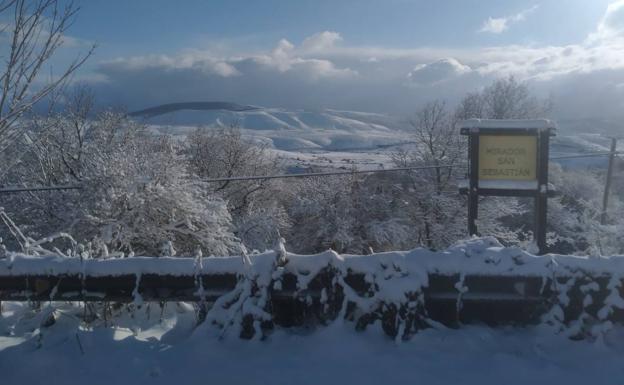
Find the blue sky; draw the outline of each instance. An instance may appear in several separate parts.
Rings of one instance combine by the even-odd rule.
[[[83,1],[81,15],[73,31],[78,36],[99,42],[107,51],[123,53],[136,49],[140,52],[171,52],[183,47],[194,46],[213,40],[231,40],[250,45],[271,45],[280,38],[299,41],[317,32],[326,30],[337,31],[353,44],[378,45],[407,48],[425,45],[461,46],[469,45],[521,43],[568,44],[577,42],[593,30],[604,12],[609,0],[557,0],[528,2],[524,0],[449,0],[445,1],[399,0],[318,0],[311,1],[275,0],[256,1],[228,0],[205,1],[195,0],[174,1],[168,0],[109,0],[105,1]],[[526,20],[500,35],[479,33],[478,29],[487,17],[501,17],[515,14],[536,5],[540,8]]]
[[[346,108],[386,112],[407,111],[427,98],[455,99],[499,77],[511,75],[530,82],[537,93],[554,95],[561,98],[559,112],[583,114],[623,111],[624,70],[624,0],[542,0],[530,1],[458,0],[436,1],[404,0],[326,0],[304,1],[282,0],[248,1],[236,0],[222,1],[120,0],[92,1],[82,0],[80,13],[69,34],[74,41],[57,56],[57,64],[67,60],[93,42],[99,44],[96,53],[80,73],[79,80],[92,83],[104,103],[127,105],[131,109],[170,101],[226,99],[237,102],[289,108]],[[581,89],[593,97],[586,101],[566,100]]]

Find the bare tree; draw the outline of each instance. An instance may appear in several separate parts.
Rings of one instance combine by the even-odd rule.
[[[27,128],[19,123],[19,119],[31,110],[33,106],[62,86],[91,55],[95,46],[90,46],[84,54],[78,56],[62,71],[40,86],[36,83],[41,81],[42,71],[45,65],[64,43],[66,30],[73,24],[79,8],[71,2],[64,5],[58,0],[0,0],[0,15],[10,20],[0,32],[1,37],[8,39],[9,43],[0,72],[0,153],[4,151],[20,138]]]
[[[455,116],[456,120],[458,121],[476,118],[481,118],[485,115],[484,110],[485,109],[484,105],[483,96],[478,92],[471,92],[466,95],[460,102],[456,109]]]
[[[392,155],[396,165],[401,167],[412,166],[441,166],[404,175],[401,185],[405,200],[410,203],[404,210],[416,227],[416,239],[419,244],[434,248],[446,246],[450,238],[457,237],[459,228],[456,220],[463,204],[454,194],[448,195],[449,191],[456,191],[455,175],[463,169],[459,166],[464,158],[463,142],[455,128],[455,116],[450,113],[444,102],[434,101],[428,103],[417,111],[409,126],[414,142],[414,147],[402,150]],[[451,167],[447,165],[459,165]]]
[[[497,80],[480,92],[475,92],[467,94],[460,103],[456,111],[456,118],[460,120],[473,118],[492,119],[522,119],[541,118],[548,114],[552,108],[552,100],[548,99],[542,100],[532,95],[527,84],[523,82],[519,82],[512,76]]]
[[[265,145],[257,144],[243,137],[237,123],[225,128],[199,128],[186,139],[187,159],[190,173],[198,179],[225,178],[237,176],[270,175],[279,172],[279,160],[270,154]],[[236,229],[236,235],[249,247],[259,249],[270,247],[275,240],[280,238],[278,230],[286,226],[287,218],[281,204],[276,198],[279,182],[268,180],[242,181],[226,181],[208,184],[210,194],[219,196],[226,200]]]
[[[83,158],[85,147],[85,141],[90,134],[90,130],[92,126],[89,121],[90,116],[94,107],[94,95],[91,89],[83,85],[78,85],[69,96],[66,111],[62,118],[59,117],[54,120],[57,130],[55,135],[50,136],[54,144],[58,149],[61,161],[72,177],[77,181],[81,181],[82,156]]]
[[[199,128],[189,136],[186,142],[191,172],[201,178],[225,178],[237,176],[269,175],[276,172],[278,168],[277,160],[269,155],[265,146],[256,144],[243,138],[240,129],[236,123],[229,127],[217,129]],[[230,203],[230,209],[235,213],[244,212],[255,196],[268,188],[271,182],[266,180],[258,180],[241,183],[226,181],[214,184],[213,192],[224,196]]]
[[[463,200],[454,192],[457,188],[456,181],[465,171],[465,142],[456,128],[456,123],[460,120],[475,118],[504,119],[542,118],[550,110],[551,104],[549,100],[543,101],[532,95],[527,84],[518,81],[512,77],[496,80],[482,91],[467,94],[454,111],[449,111],[444,102],[438,101],[429,102],[417,111],[409,126],[415,144],[413,148],[404,149],[394,154],[393,159],[398,166],[435,166],[431,169],[405,175],[401,185],[406,199],[411,204],[405,210],[415,225],[417,239],[419,243],[429,247],[441,247],[464,234],[463,221],[457,221],[465,209]],[[500,223],[499,218],[513,214],[494,199],[489,199],[490,205],[484,205],[482,219],[488,221],[490,234],[496,234],[502,238],[511,239],[515,236],[515,232],[506,230]],[[518,207],[518,202],[514,201],[509,207]]]
[[[444,101],[434,101],[428,103],[418,110],[414,118],[410,122],[410,131],[413,135],[415,145],[413,149],[399,151],[393,155],[395,164],[403,167],[416,165],[441,166],[433,169],[429,172],[425,171],[421,175],[427,175],[430,183],[436,192],[440,192],[447,188],[456,169],[452,167],[441,167],[451,164],[459,163],[464,157],[463,143],[455,128],[455,119],[449,112]]]

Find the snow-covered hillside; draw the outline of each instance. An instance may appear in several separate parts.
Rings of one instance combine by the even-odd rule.
[[[234,125],[240,127],[244,136],[251,140],[265,145],[270,149],[290,167],[304,167],[313,166],[333,168],[349,168],[353,166],[375,168],[391,164],[390,154],[398,147],[410,143],[412,139],[405,129],[408,125],[406,118],[374,113],[332,110],[330,109],[315,111],[254,107],[245,108],[236,104],[236,108],[212,110],[179,110],[154,116],[148,115],[136,115],[135,119],[141,120],[148,124],[153,131],[182,137],[194,131],[199,126],[216,128]]]
[[[310,110],[292,110],[239,105],[228,103],[212,103],[205,109],[186,109],[183,105],[158,107],[131,114],[137,119],[147,123],[154,132],[183,137],[201,126],[216,128],[234,125],[240,128],[246,137],[271,149],[290,166],[313,166],[333,168],[350,168],[354,166],[371,169],[392,166],[391,154],[399,148],[411,145],[413,139],[409,132],[409,117],[376,113],[327,109],[314,111]],[[563,121],[557,134],[552,143],[551,154],[556,156],[608,150],[609,141],[603,134],[604,124],[596,126],[590,121]],[[603,166],[607,159],[582,159],[571,161],[559,161],[568,166]]]
[[[185,134],[199,126],[214,127],[226,127],[235,125],[245,130],[247,134],[267,141],[274,148],[284,150],[323,150],[366,149],[399,143],[405,140],[402,129],[405,125],[398,119],[388,115],[359,112],[330,110],[314,111],[259,108],[242,111],[218,110],[201,111],[191,110],[181,110],[143,119],[157,130],[177,134]]]
[[[255,130],[298,129],[319,129],[362,130],[373,129],[377,131],[383,131],[394,130],[400,126],[399,122],[393,117],[388,115],[368,112],[346,111],[329,109],[317,110],[289,110],[278,108],[267,108],[256,106],[244,106],[232,103],[217,102],[207,103],[181,103],[159,106],[131,113],[133,117],[145,119],[153,124],[181,126],[188,125],[194,126],[199,125],[228,125],[234,123],[238,124],[242,127]]]

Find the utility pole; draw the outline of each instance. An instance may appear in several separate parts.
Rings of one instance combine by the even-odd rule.
[[[612,137],[609,159],[608,167],[605,185],[603,200],[603,207],[601,217],[601,224],[605,225],[607,221],[607,215],[609,196],[612,180],[613,171],[615,159],[617,144],[617,139]]]

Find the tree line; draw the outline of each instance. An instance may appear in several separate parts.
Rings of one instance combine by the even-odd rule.
[[[13,15],[5,30],[12,42],[0,73],[0,160],[0,186],[53,186],[78,183],[79,190],[22,193],[2,196],[3,248],[33,252],[49,249],[64,255],[85,255],[96,257],[131,255],[193,255],[199,253],[218,256],[250,253],[275,247],[285,239],[289,250],[308,254],[331,248],[344,254],[421,247],[441,249],[466,236],[466,199],[458,194],[457,181],[465,176],[466,144],[456,129],[457,121],[472,118],[507,119],[540,118],[548,115],[553,102],[533,97],[528,86],[512,77],[500,79],[479,91],[469,93],[455,106],[436,99],[418,108],[406,128],[414,143],[400,147],[391,156],[396,167],[430,166],[434,168],[408,172],[309,178],[297,180],[269,180],[206,182],[210,179],[247,175],[270,175],[282,173],[285,165],[266,147],[247,140],[236,125],[224,128],[200,127],[183,139],[154,133],[150,127],[128,117],[124,112],[112,110],[95,111],[95,94],[86,86],[68,87],[72,75],[91,54],[93,46],[71,63],[62,73],[42,86],[34,86],[45,64],[59,47],[78,9],[70,3],[65,7],[55,0],[0,0],[0,13]],[[623,180],[616,180],[608,223],[600,224],[603,177],[599,171],[568,170],[551,163],[551,181],[560,193],[550,202],[549,239],[552,251],[564,253],[624,254],[624,243],[619,236],[624,228]],[[482,201],[479,228],[484,235],[493,235],[508,245],[528,245],[531,241],[530,199],[491,197]],[[46,114],[32,114],[33,106],[46,100],[52,107]]]

